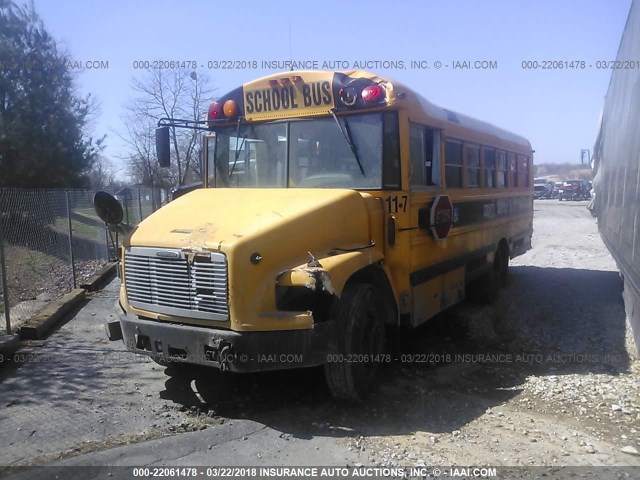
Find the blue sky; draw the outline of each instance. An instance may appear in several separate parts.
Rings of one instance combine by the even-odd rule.
[[[400,80],[436,104],[487,121],[527,137],[535,148],[535,163],[580,162],[580,149],[593,147],[597,122],[612,71],[596,68],[596,61],[614,60],[632,0],[448,1],[295,1],[261,2],[257,1],[219,2],[196,0],[180,2],[164,0],[127,2],[120,0],[66,1],[35,0],[35,6],[50,33],[79,61],[108,61],[108,68],[79,71],[78,84],[82,92],[94,95],[100,101],[101,113],[95,124],[94,135],[108,134],[105,155],[115,160],[127,152],[119,137],[123,107],[132,96],[131,80],[141,72],[132,68],[135,60],[196,60],[210,76],[220,95],[250,80],[276,71],[259,69],[216,70],[207,68],[208,60],[273,60],[362,61],[403,61],[405,69],[373,69],[376,73]],[[586,61],[585,69],[522,69],[522,61]],[[496,70],[452,69],[452,61],[496,60]],[[424,70],[410,68],[411,60],[440,61],[448,67]]]

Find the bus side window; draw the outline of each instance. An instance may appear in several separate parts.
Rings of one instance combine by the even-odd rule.
[[[422,127],[412,124],[410,127],[410,154],[412,165],[412,169],[411,182],[412,186],[421,185],[425,185],[425,171],[424,164],[426,155],[425,152],[424,130]]]
[[[480,187],[480,151],[479,146],[465,144],[464,149],[464,163],[466,167],[467,175],[465,187]]]
[[[505,188],[507,185],[507,181],[508,167],[506,161],[506,153],[503,151],[497,151],[496,182],[496,187],[501,188]]]
[[[516,157],[515,153],[508,153],[509,176],[508,187],[518,187],[517,165],[516,161]]]
[[[448,188],[461,188],[463,185],[463,167],[462,142],[447,140],[445,147],[445,180]]]
[[[440,131],[430,129],[426,131],[431,134],[427,136],[427,156],[431,151],[432,155],[430,159],[428,155],[427,157],[426,165],[427,169],[427,179],[430,181],[429,185],[437,186],[441,185],[440,178],[440,164],[441,166],[440,157]]]
[[[518,185],[521,187],[529,187],[529,174],[528,157],[519,155],[518,158]]]
[[[492,188],[496,187],[496,150],[491,148],[483,148],[484,170],[485,170],[484,179],[484,186],[488,188]]]
[[[412,165],[412,171],[411,184],[416,187],[425,186],[435,186],[439,185],[440,181],[439,159],[440,155],[439,148],[439,131],[417,125],[410,125],[410,153]]]

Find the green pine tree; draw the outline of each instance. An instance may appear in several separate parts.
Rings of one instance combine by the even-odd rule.
[[[74,76],[68,65],[70,56],[59,48],[32,7],[20,7],[10,0],[0,0],[0,186],[39,187],[86,187],[93,160],[102,147],[103,138],[96,141],[86,135],[87,122],[95,107],[91,97],[81,97],[76,94]]]

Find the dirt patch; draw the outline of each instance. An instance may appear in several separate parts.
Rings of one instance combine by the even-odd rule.
[[[73,288],[72,279],[72,269],[70,263],[53,255],[19,246],[5,245],[5,252],[7,263],[7,282],[9,294],[10,316],[12,331],[15,331],[35,313],[43,308],[52,301],[63,296]],[[76,276],[78,285],[90,277],[106,264],[106,260],[84,260],[76,262]],[[0,290],[0,333],[6,332],[4,312],[4,299]]]

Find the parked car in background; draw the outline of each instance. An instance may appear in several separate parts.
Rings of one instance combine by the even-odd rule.
[[[579,179],[573,179],[562,182],[562,186],[558,191],[558,197],[559,201],[566,200],[572,200],[576,201],[581,200],[589,200],[591,197],[590,188],[587,181]]]
[[[548,182],[543,183],[534,183],[534,199],[547,199],[552,198],[553,190],[553,184]]]
[[[559,192],[562,188],[563,182],[555,182],[553,187],[553,191],[552,198],[558,198],[559,196]]]
[[[538,199],[542,197],[547,191],[547,187],[546,183],[535,183],[534,186],[534,199]]]

